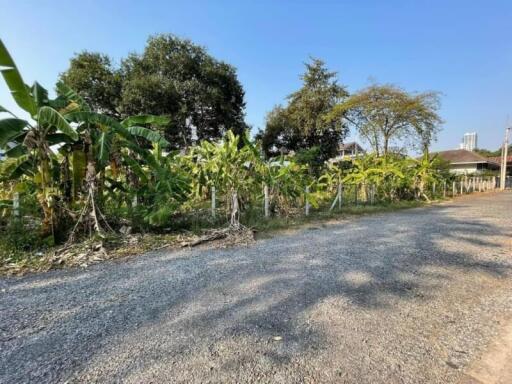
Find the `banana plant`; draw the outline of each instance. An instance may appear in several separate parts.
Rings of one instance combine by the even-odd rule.
[[[102,214],[97,215],[97,192],[103,188],[103,181],[106,168],[110,166],[114,169],[122,153],[130,152],[137,161],[143,161],[149,151],[139,141],[167,146],[167,141],[157,132],[142,125],[166,124],[169,120],[163,117],[149,116],[138,116],[130,117],[120,122],[107,116],[93,112],[81,97],[63,83],[59,82],[56,88],[58,97],[49,100],[47,91],[37,81],[31,88],[25,84],[14,62],[2,41],[0,39],[0,69],[16,104],[30,116],[29,120],[19,118],[4,107],[0,107],[0,112],[10,114],[8,118],[0,120],[0,147],[6,150],[6,156],[14,159],[5,170],[10,178],[31,177],[38,184],[38,195],[44,214],[44,231],[53,233],[55,224],[55,209],[60,203],[77,202],[80,207],[80,218],[94,217],[94,227],[97,232],[101,232],[100,221]],[[66,211],[71,213],[72,207],[67,207]],[[79,196],[83,190],[85,198]]]
[[[411,159],[411,176],[414,189],[417,195],[422,197],[427,201],[431,201],[426,193],[426,187],[435,183],[441,184],[443,178],[441,172],[439,172],[439,160],[437,156],[438,155],[430,156],[427,151],[420,159]]]
[[[398,190],[398,183],[405,178],[400,160],[395,159],[391,156],[379,157],[373,154],[370,154],[353,160],[353,168],[343,179],[344,183],[357,185],[368,184],[373,184],[384,194],[387,199],[392,200],[396,198]]]
[[[226,199],[227,212],[230,216],[230,224],[234,227],[238,227],[240,212],[244,205],[249,202],[254,195],[261,192],[261,186],[256,171],[256,164],[261,160],[251,146],[241,144],[241,137],[235,135],[229,130],[222,140],[215,143],[204,141],[192,148],[187,157],[193,179],[192,190],[195,198],[199,199],[206,194],[211,187],[215,187],[218,193]]]
[[[152,226],[160,226],[167,225],[171,218],[188,198],[190,193],[190,176],[180,167],[180,163],[177,159],[178,153],[170,153],[164,154],[161,143],[155,142],[152,149],[142,154],[143,164],[138,166],[130,156],[125,155],[124,159],[128,164],[132,164],[134,171],[141,182],[139,187],[131,192],[136,196],[142,198],[144,202],[144,213],[143,218],[145,222]]]
[[[291,157],[280,156],[280,157],[259,162],[257,171],[264,185],[268,186],[269,192],[269,204],[272,211],[277,212],[282,215],[288,216],[297,206],[298,202],[304,194],[305,188],[307,186],[311,187],[313,181],[308,171],[308,166],[304,164],[299,164]],[[311,204],[315,207],[318,205],[315,195],[310,195],[309,198]]]
[[[0,71],[16,104],[30,116],[30,121],[20,118],[0,105],[0,112],[8,113],[10,117],[0,120],[0,147],[6,151],[6,156],[17,159],[9,170],[11,178],[16,178],[22,175],[31,175],[38,184],[38,197],[44,214],[43,227],[45,233],[54,232],[54,218],[55,198],[58,193],[54,180],[55,171],[54,167],[58,163],[55,152],[52,148],[52,144],[59,144],[61,139],[73,141],[78,140],[78,134],[59,110],[61,106],[67,108],[66,112],[73,109],[72,105],[63,106],[60,100],[50,100],[46,89],[36,82],[30,87],[26,85],[3,42],[0,39]]]
[[[103,197],[103,190],[106,179],[107,168],[110,176],[107,186],[118,185],[116,181],[123,166],[126,171],[125,178],[132,190],[138,187],[136,176],[138,169],[142,169],[144,163],[151,168],[158,166],[157,162],[153,161],[149,151],[139,140],[144,139],[148,143],[156,144],[160,148],[170,145],[157,131],[144,127],[138,124],[165,124],[169,122],[167,118],[148,115],[130,117],[120,122],[111,117],[88,110],[80,110],[68,113],[65,117],[76,124],[80,139],[81,151],[85,157],[85,172],[82,182],[85,192],[84,211],[90,213],[81,215],[82,218],[93,217],[93,222],[87,224],[93,227],[96,232],[101,235],[105,227],[109,229],[109,225],[101,212],[101,208]]]

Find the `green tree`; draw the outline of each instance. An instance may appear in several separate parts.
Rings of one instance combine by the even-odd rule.
[[[337,83],[336,73],[328,71],[324,62],[318,59],[313,59],[305,64],[307,70],[301,77],[303,84],[299,90],[288,96],[288,103],[287,107],[277,106],[268,114],[265,130],[259,133],[257,137],[261,141],[263,149],[268,156],[275,156],[281,153],[292,151],[303,153],[300,157],[313,166],[318,166],[328,159],[334,157],[337,153],[338,147],[346,135],[347,128],[343,121],[343,116],[339,115],[328,120],[326,118],[331,114],[333,107],[343,101],[349,94],[344,87]]]
[[[171,122],[165,129],[165,135],[176,147],[185,147],[190,145],[195,136],[197,140],[220,138],[229,129],[236,133],[241,133],[245,130],[244,117],[244,92],[233,67],[210,56],[205,49],[194,44],[190,41],[181,39],[171,35],[158,35],[149,38],[144,52],[140,55],[133,54],[123,61],[122,68],[124,79],[121,107],[125,114],[148,113],[158,115],[168,115],[172,117]]]
[[[377,155],[387,155],[390,149],[391,144],[405,143],[409,142],[413,148],[427,152],[430,145],[435,138],[442,120],[437,113],[439,106],[439,94],[434,92],[411,94],[394,85],[381,85],[375,84],[356,93],[335,107],[330,117],[337,120],[343,115],[349,123],[356,128],[360,136],[366,140]]]
[[[120,71],[112,65],[111,60],[108,56],[98,53],[83,51],[70,60],[70,65],[66,72],[60,73],[60,81],[65,84],[78,93],[95,112],[102,113],[116,117],[120,117],[119,105],[121,97],[122,81]]]
[[[486,149],[480,148],[476,148],[474,151],[478,153],[483,156],[488,157],[495,157],[502,156],[502,148],[498,148],[498,149],[494,151]],[[512,145],[509,145],[508,150],[508,154],[512,153]]]
[[[120,68],[114,67],[108,57],[98,53],[82,52],[72,59],[68,70],[61,74],[61,80],[74,89],[90,104],[94,111],[117,117],[146,114],[170,117],[169,124],[163,127],[159,127],[174,148],[188,147],[195,139],[199,140],[220,138],[228,129],[240,135],[247,127],[244,121],[244,91],[239,81],[234,67],[214,58],[202,47],[195,45],[190,41],[166,34],[149,37],[143,54],[132,54],[123,60]]]

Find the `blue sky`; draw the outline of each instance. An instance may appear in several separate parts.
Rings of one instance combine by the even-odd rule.
[[[352,92],[374,81],[397,84],[411,91],[437,90],[443,93],[441,114],[445,123],[434,149],[456,148],[464,133],[475,131],[479,134],[479,147],[495,149],[500,145],[506,125],[512,123],[512,1],[393,1],[192,1],[98,1],[0,0],[0,35],[16,61],[27,83],[37,80],[48,88],[53,87],[59,73],[65,70],[72,55],[84,49],[106,53],[118,61],[128,53],[142,51],[148,35],[159,33],[174,33],[206,47],[212,55],[235,66],[246,92],[247,120],[256,129],[264,126],[265,113],[300,86],[299,74],[303,71],[303,62],[311,55],[323,59],[332,70],[338,71],[340,81]],[[3,81],[0,85],[0,105],[15,109]]]

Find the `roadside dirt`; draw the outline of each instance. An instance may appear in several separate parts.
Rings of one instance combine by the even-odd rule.
[[[470,366],[460,384],[508,384],[512,383],[512,318],[508,318],[502,321],[503,325],[500,330],[497,337],[491,342],[485,353]]]

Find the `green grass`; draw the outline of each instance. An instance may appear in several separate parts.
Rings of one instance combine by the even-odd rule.
[[[247,217],[243,224],[261,233],[270,233],[274,231],[300,227],[304,225],[324,222],[332,220],[341,220],[364,215],[380,213],[418,207],[425,205],[425,203],[420,201],[402,201],[394,203],[383,203],[372,205],[356,205],[344,206],[341,210],[335,209],[330,212],[326,209],[316,210],[312,209],[309,216],[302,215],[291,217],[276,217],[266,218],[260,215],[255,215],[251,217]]]

